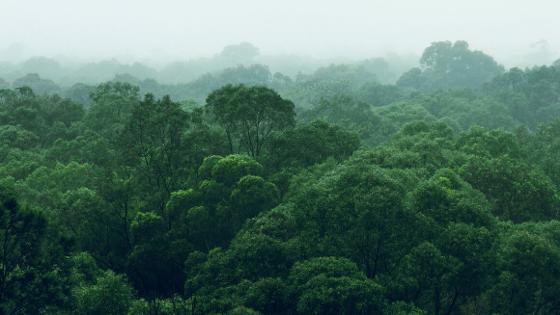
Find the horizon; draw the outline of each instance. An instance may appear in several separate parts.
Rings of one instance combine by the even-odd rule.
[[[301,3],[291,0],[280,3],[263,3],[252,0],[228,3],[215,0],[199,3],[164,0],[157,3],[127,0],[114,3],[108,0],[73,2],[69,0],[56,0],[48,2],[7,0],[0,17],[0,35],[5,41],[0,46],[0,61],[20,62],[35,56],[43,56],[69,62],[89,62],[114,59],[131,64],[137,62],[153,65],[162,65],[174,62],[213,57],[225,46],[246,42],[254,44],[264,56],[298,56],[320,60],[333,60],[340,59],[357,60],[396,54],[402,56],[419,56],[432,42],[466,40],[473,49],[485,52],[507,67],[546,64],[560,58],[560,39],[554,34],[560,25],[555,13],[553,0],[539,0],[526,4],[501,0],[488,3],[479,0],[466,3],[451,1],[431,0],[418,3],[401,0],[389,4],[378,1],[352,0],[343,5],[332,1],[308,1]],[[34,7],[33,11],[27,10],[31,2]]]

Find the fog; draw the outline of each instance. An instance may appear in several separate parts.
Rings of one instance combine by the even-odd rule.
[[[322,59],[335,58],[368,58],[392,53],[417,56],[432,42],[442,40],[467,40],[472,47],[494,56],[499,62],[508,66],[550,62],[560,57],[560,37],[557,33],[560,28],[560,4],[553,0],[518,1],[514,0],[477,0],[463,1],[441,0],[368,0],[331,1],[327,0],[291,0],[277,1],[239,0],[235,1],[217,0],[194,1],[166,0],[155,1],[139,0],[0,0],[0,61],[21,61],[32,56],[46,56],[69,61],[88,61],[115,58],[122,61],[142,61],[153,65],[214,55],[227,45],[246,41],[258,46],[262,55],[299,55]]]

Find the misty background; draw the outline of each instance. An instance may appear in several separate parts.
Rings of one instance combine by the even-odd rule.
[[[423,50],[433,42],[464,40],[475,50],[482,50],[507,68],[550,64],[560,57],[560,38],[557,34],[560,24],[557,2],[551,0],[521,1],[451,1],[447,0],[407,1],[352,0],[348,1],[262,1],[252,0],[230,1],[217,0],[199,1],[163,0],[159,1],[61,0],[44,1],[34,0],[2,0],[0,14],[0,76],[7,85],[32,72],[63,86],[69,86],[78,82],[93,84],[111,79],[120,74],[128,74],[137,79],[153,79],[166,84],[187,83],[205,74],[240,65],[262,64],[267,66],[271,73],[279,72],[290,77],[309,73],[331,64],[351,64],[367,60],[386,63],[384,74],[378,75],[380,83],[394,83],[402,73],[417,65]]]

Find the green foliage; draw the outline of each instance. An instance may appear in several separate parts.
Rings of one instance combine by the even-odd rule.
[[[529,226],[524,225],[508,230],[508,234],[504,235],[500,249],[500,273],[490,294],[493,309],[514,314],[530,313],[541,314],[553,313],[558,304],[555,297],[559,289],[558,284],[554,280],[559,271],[558,257],[560,253],[558,243],[551,235],[541,230],[543,227],[547,229],[559,225],[555,220],[545,225]]]
[[[351,130],[357,133],[362,141],[370,144],[377,143],[375,137],[379,137],[380,134],[383,135],[384,126],[381,118],[375,113],[370,105],[366,103],[358,101],[350,97],[342,95],[327,99],[322,99],[318,105],[302,113],[301,119],[306,122],[310,123],[316,120],[320,120],[340,126],[347,130]]]
[[[73,290],[73,294],[75,301],[75,307],[74,312],[81,315],[106,314],[116,315],[127,314],[128,310],[133,298],[133,289],[128,285],[123,277],[112,272],[108,271],[97,277],[94,283],[77,287]]]
[[[64,258],[65,253],[60,240],[55,232],[49,231],[46,219],[39,213],[21,208],[11,192],[0,187],[0,243],[2,247],[0,254],[0,312],[7,314],[36,314],[52,310],[62,309],[67,302],[68,290],[67,268]]]
[[[276,169],[280,169],[288,167],[307,167],[324,161],[328,158],[334,158],[339,161],[349,157],[359,146],[360,142],[356,134],[347,131],[341,128],[322,121],[314,121],[312,123],[300,126],[279,135],[271,141],[268,160]]]
[[[29,73],[24,76],[15,80],[12,84],[14,88],[20,88],[25,87],[29,88],[33,90],[38,94],[52,94],[60,92],[60,88],[51,80],[46,79],[42,79],[37,73]]]
[[[91,96],[93,103],[90,108],[86,117],[86,124],[93,130],[107,137],[110,137],[120,133],[124,127],[131,114],[132,109],[139,101],[138,88],[126,83],[106,83],[98,86]]]
[[[211,178],[227,186],[231,186],[244,176],[249,175],[262,175],[262,166],[252,158],[242,155],[228,155],[216,161],[211,170]],[[205,165],[206,159],[201,166],[203,169],[209,167]],[[211,165],[212,159],[207,162]]]
[[[504,70],[493,58],[480,51],[471,51],[467,42],[463,41],[458,41],[454,43],[446,41],[444,42],[435,42],[425,49],[420,59],[421,69],[415,68],[408,72],[402,75],[397,84],[404,87],[408,87],[423,90],[430,90],[456,88],[477,88],[501,74]]]
[[[335,64],[292,78],[251,63],[265,59],[252,44],[233,45],[214,58],[175,64],[160,71],[137,64],[123,66],[115,61],[97,62],[77,71],[87,78],[110,78],[118,69],[124,70],[113,81],[94,86],[82,84],[61,88],[32,74],[13,84],[33,86],[0,91],[0,314],[415,314],[558,314],[560,243],[560,165],[559,74],[557,65],[505,72],[490,56],[471,50],[465,42],[439,42],[425,49],[420,68],[405,73],[396,85],[391,85],[400,70],[385,60],[377,58],[343,65]],[[62,76],[65,68],[52,60],[38,58],[21,66]],[[212,71],[187,84],[163,84],[148,78],[158,73],[172,81],[180,80],[188,68],[190,77]],[[300,71],[311,68],[304,63],[290,65]]]
[[[165,222],[163,218],[154,212],[137,213],[136,217],[131,224],[131,232],[133,239],[133,246],[128,258],[128,275],[141,295],[149,298],[162,297],[169,297],[181,290],[185,279],[183,273],[183,263],[191,249],[190,244],[180,239],[174,239],[170,236]]]
[[[294,105],[291,101],[283,99],[275,91],[265,87],[259,86],[250,87],[242,85],[227,85],[209,94],[206,102],[206,106],[226,133],[230,148],[230,153],[234,153],[234,142],[239,143],[251,157],[258,157],[269,139],[272,132],[286,129],[294,125]]]
[[[493,96],[510,108],[513,117],[519,121],[524,123],[530,128],[536,128],[540,124],[548,122],[558,116],[558,110],[560,90],[560,68],[543,66],[530,69],[524,71],[517,68],[514,68],[492,81],[486,88],[488,94]]]
[[[119,148],[120,158],[136,173],[134,177],[137,181],[135,185],[142,191],[153,190],[152,200],[149,200],[148,207],[162,212],[172,192],[178,189],[181,181],[186,179],[188,156],[184,154],[186,147],[184,136],[188,121],[188,115],[181,109],[179,104],[172,102],[168,96],[160,100],[156,100],[149,94],[142,101],[132,107],[130,116],[120,135]]]
[[[461,169],[462,176],[470,183],[484,193],[493,204],[494,214],[503,219],[507,219],[517,222],[532,220],[546,220],[558,217],[559,203],[557,192],[550,179],[537,170],[533,170],[526,164],[507,157],[501,157],[494,159],[471,158]]]
[[[555,183],[556,187],[560,187],[560,162],[557,157],[560,152],[560,119],[557,119],[549,123],[542,125],[538,130],[536,136],[527,139],[532,142],[528,145],[530,152],[531,159],[541,166],[542,171]]]

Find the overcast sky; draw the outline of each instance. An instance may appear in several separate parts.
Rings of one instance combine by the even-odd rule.
[[[83,58],[103,58],[129,55],[138,58],[188,58],[218,53],[224,45],[247,41],[254,43],[265,54],[289,53],[325,57],[345,56],[350,57],[368,57],[390,52],[419,54],[432,41],[465,39],[475,48],[483,50],[502,59],[529,53],[533,44],[546,39],[552,53],[560,51],[560,0],[342,0],[338,1],[324,0],[136,0],[0,0],[0,52],[16,42],[25,46],[28,54],[53,56],[60,55]]]

